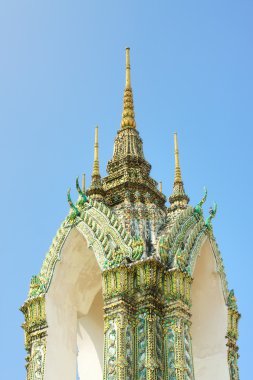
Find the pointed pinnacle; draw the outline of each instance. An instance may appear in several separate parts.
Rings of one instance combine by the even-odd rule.
[[[185,207],[188,203],[190,198],[186,195],[182,179],[181,170],[179,160],[179,153],[178,144],[177,133],[174,133],[174,148],[175,168],[175,172],[173,190],[172,194],[169,198],[171,205],[176,206]]]
[[[95,134],[94,151],[94,158],[93,169],[92,176],[100,176],[99,165],[99,153],[98,136],[98,126],[96,126],[95,130]]]
[[[130,61],[130,48],[126,48],[126,81],[124,93],[123,108],[122,118],[121,123],[121,128],[135,128],[136,126],[134,110],[133,97],[131,85]]]
[[[92,176],[90,188],[86,191],[87,196],[88,196],[92,199],[98,200],[99,201],[103,200],[104,194],[100,172],[99,167],[99,158],[98,131],[98,127],[96,127],[95,130],[94,154],[94,159]]]
[[[85,193],[86,191],[86,176],[84,172],[82,175],[82,192]]]
[[[182,178],[180,166],[179,159],[178,141],[177,137],[177,133],[174,133],[174,147],[175,165],[175,176],[174,183],[177,182],[182,182]]]
[[[130,47],[126,48],[126,82],[125,87],[127,88],[131,88],[131,79],[130,62],[130,48],[128,48]]]

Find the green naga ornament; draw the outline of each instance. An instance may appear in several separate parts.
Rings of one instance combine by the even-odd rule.
[[[213,218],[214,218],[217,212],[217,205],[215,202],[213,207],[210,207],[209,212],[209,216],[206,220],[205,224],[208,229],[212,228],[211,222]]]
[[[76,217],[80,216],[80,213],[78,209],[72,201],[70,194],[71,190],[72,189],[68,189],[67,195],[67,199],[70,207],[72,210],[72,211],[69,217],[70,220],[74,220]]]
[[[88,198],[85,193],[81,190],[79,183],[79,177],[77,177],[76,180],[76,188],[80,196],[80,199],[78,201],[78,206],[82,206],[86,203],[89,202]]]
[[[206,202],[207,196],[207,190],[204,186],[204,195],[200,202],[195,206],[194,210],[197,215],[201,216],[203,215],[203,211],[202,207],[205,202]]]

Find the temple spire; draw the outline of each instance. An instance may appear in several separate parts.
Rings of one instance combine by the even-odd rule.
[[[175,168],[174,181],[173,188],[173,192],[171,196],[169,198],[172,208],[180,207],[184,207],[188,204],[189,200],[189,198],[186,194],[184,188],[181,171],[179,159],[179,153],[178,144],[177,133],[174,133],[174,152]]]
[[[99,153],[98,136],[98,126],[96,126],[95,130],[95,134],[94,151],[94,157],[93,170],[92,177],[95,176],[100,176],[99,165]]]
[[[136,126],[134,110],[133,97],[132,89],[131,84],[130,60],[130,48],[126,48],[126,80],[124,93],[123,106],[123,110],[121,123],[121,127],[124,128],[135,128]]]
[[[175,169],[175,176],[174,183],[178,182],[182,182],[181,170],[179,160],[179,155],[178,144],[177,133],[174,133],[174,151]]]
[[[134,111],[131,79],[130,66],[130,50],[128,47],[125,52],[125,85],[123,110],[120,130],[117,133],[114,143],[113,155],[112,159],[108,162],[107,169],[108,176],[104,177],[102,183],[105,194],[105,201],[107,205],[114,206],[118,205],[122,203],[122,206],[134,202],[146,204],[152,202],[164,210],[166,201],[165,197],[157,187],[157,182],[150,177],[151,165],[146,161],[143,150],[143,142],[136,127]],[[127,210],[131,213],[131,209]]]
[[[87,191],[87,195],[91,197],[92,199],[101,200],[103,199],[104,193],[100,172],[99,165],[99,154],[98,133],[98,126],[96,126],[95,131],[94,153],[93,171],[92,172],[91,185],[89,189]]]

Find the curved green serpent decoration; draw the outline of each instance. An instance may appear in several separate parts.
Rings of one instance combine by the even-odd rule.
[[[194,210],[195,214],[200,215],[204,214],[203,213],[202,208],[203,205],[206,201],[208,192],[207,191],[206,187],[204,187],[204,195],[200,201],[195,207]]]
[[[217,205],[214,201],[214,206],[212,207],[210,207],[209,212],[209,216],[206,220],[205,222],[205,226],[209,229],[213,227],[212,226],[211,222],[212,220],[215,216],[217,212]]]
[[[73,211],[70,216],[71,219],[73,219],[77,216],[80,216],[80,212],[79,211],[72,201],[70,194],[71,189],[69,187],[67,194],[67,199],[70,206],[70,207]]]
[[[79,205],[82,204],[89,202],[88,198],[85,193],[84,193],[80,187],[79,182],[79,177],[77,177],[76,180],[76,188],[78,192],[81,197],[81,198],[78,202]]]

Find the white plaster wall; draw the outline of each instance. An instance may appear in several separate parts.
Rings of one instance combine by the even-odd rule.
[[[222,290],[220,277],[216,270],[216,262],[209,240],[206,240],[200,252],[200,256],[197,260],[193,275],[192,296],[192,324],[191,329],[193,349],[195,380],[229,380],[229,373],[227,361],[227,353],[226,340],[225,336],[227,331],[227,309]]]
[[[45,367],[45,380],[76,380],[77,354],[78,351],[77,344],[79,344],[79,356],[84,358],[86,354],[90,355],[90,362],[93,360],[96,366],[103,351],[103,317],[101,287],[101,272],[99,268],[94,254],[92,250],[88,249],[86,240],[83,237],[77,230],[73,229],[67,239],[62,250],[61,256],[61,260],[57,263],[51,285],[46,297],[46,311],[48,326],[47,349]],[[88,379],[82,365],[81,375],[79,372],[81,380]],[[90,322],[94,317],[94,321],[93,325],[86,323],[86,319]],[[80,318],[85,320],[81,323],[82,327],[80,331],[79,320]],[[91,331],[96,328],[96,334]],[[102,379],[102,367],[100,379]],[[77,333],[79,338],[77,343]],[[82,335],[79,333],[82,329]]]

